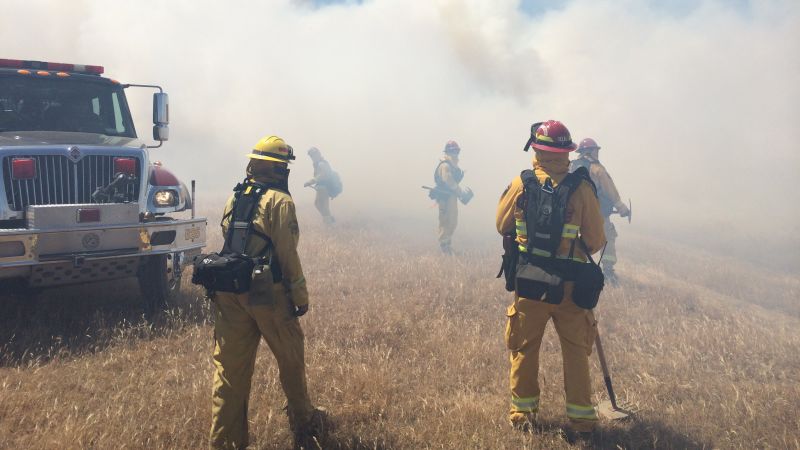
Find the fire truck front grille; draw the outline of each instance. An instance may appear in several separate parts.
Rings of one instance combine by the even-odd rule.
[[[66,156],[56,155],[39,155],[31,156],[16,155],[3,158],[3,177],[5,191],[10,210],[21,211],[30,205],[46,205],[96,203],[91,197],[93,192],[99,187],[108,185],[114,177],[114,156],[96,155],[88,155],[75,163]],[[36,162],[35,177],[31,179],[13,179],[12,162],[13,158],[33,158]],[[139,182],[128,185],[125,189],[125,201],[135,202],[139,200],[140,189]],[[141,180],[141,161],[136,158],[136,179]]]

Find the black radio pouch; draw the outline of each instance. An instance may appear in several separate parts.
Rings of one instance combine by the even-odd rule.
[[[581,238],[577,239],[590,262],[576,264],[574,275],[573,302],[578,306],[585,309],[591,309],[595,308],[599,300],[600,294],[604,287],[604,276],[599,263],[595,263],[588,248]]]
[[[202,286],[211,291],[219,292],[244,293],[250,290],[253,270],[256,264],[254,260],[238,254],[221,255],[218,252],[199,256],[194,264],[194,270],[191,282]]]

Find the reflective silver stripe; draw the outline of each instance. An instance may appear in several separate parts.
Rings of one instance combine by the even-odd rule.
[[[598,420],[598,418],[594,407],[590,406],[583,406],[567,403],[566,406],[566,412],[568,417],[573,419],[594,420]]]
[[[537,238],[548,239],[550,239],[551,235],[548,233],[541,233],[537,232],[533,235]]]
[[[539,405],[539,396],[522,398],[512,396],[511,401],[511,406],[513,411],[522,412],[537,412]]]
[[[574,257],[570,258],[567,256],[563,255],[559,255],[555,257],[558,259],[567,260],[577,261],[575,262],[585,263],[586,261],[586,259],[579,257]]]

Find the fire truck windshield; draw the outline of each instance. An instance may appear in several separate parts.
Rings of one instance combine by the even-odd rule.
[[[136,137],[122,86],[103,81],[82,79],[77,77],[66,79],[58,79],[35,76],[0,76],[0,132],[17,131],[51,131],[93,133],[111,136]]]

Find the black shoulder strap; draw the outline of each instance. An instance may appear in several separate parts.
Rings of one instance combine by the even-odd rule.
[[[526,169],[521,172],[520,176],[523,186],[523,195],[518,196],[518,202],[517,206],[524,210],[526,209],[528,197],[527,194],[532,186],[539,186],[539,182],[537,177],[535,175],[534,171],[530,169]]]
[[[527,186],[531,182],[537,185],[539,184],[538,178],[535,175],[534,171],[530,169],[525,169],[527,170],[522,171],[520,175],[521,181],[522,179],[523,186]]]

